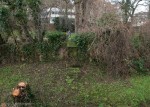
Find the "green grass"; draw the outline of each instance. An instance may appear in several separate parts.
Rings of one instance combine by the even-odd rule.
[[[35,95],[37,106],[44,107],[148,107],[150,102],[150,75],[144,76],[135,76],[125,80],[116,80],[110,79],[101,72],[97,67],[91,66],[86,69],[88,73],[85,75],[81,75],[78,68],[67,68],[61,63],[47,63],[45,64],[23,64],[11,66],[7,66],[0,68],[0,102],[10,102],[12,101],[9,96],[12,89],[19,81],[27,81],[31,87],[33,94]]]
[[[123,81],[119,81],[108,84],[104,83],[96,83],[92,84],[90,88],[86,89],[86,92],[84,88],[83,91],[80,92],[79,97],[87,103],[103,104],[107,106],[110,105],[114,107],[119,107],[123,106],[128,107],[137,107],[141,104],[146,104],[149,100],[150,102],[150,77],[148,76],[141,76],[133,78],[132,78],[127,81],[128,82]]]

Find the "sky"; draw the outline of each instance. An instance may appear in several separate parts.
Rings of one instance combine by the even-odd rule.
[[[142,5],[138,6],[138,8],[137,8],[135,13],[139,12],[143,12],[148,11],[148,6],[140,6]],[[143,2],[139,3],[142,4],[143,4]]]
[[[141,12],[146,12],[147,11],[147,7],[141,6],[139,6],[136,10],[135,14],[136,13]]]

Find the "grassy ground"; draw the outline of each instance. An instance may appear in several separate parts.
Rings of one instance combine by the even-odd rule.
[[[54,62],[56,63],[34,64],[22,64],[10,66],[4,66],[0,68],[0,103],[4,102],[8,103],[12,102],[10,97],[10,93],[13,87],[20,81],[27,81],[31,87],[32,92],[35,96],[35,102],[37,107],[149,107],[150,99],[150,76],[136,76],[129,78],[125,80],[117,80],[111,79],[103,74],[102,71],[95,66],[94,65],[88,66],[84,69],[81,70],[88,73],[86,74],[81,74],[79,68],[70,68],[65,66],[67,65],[63,62]]]

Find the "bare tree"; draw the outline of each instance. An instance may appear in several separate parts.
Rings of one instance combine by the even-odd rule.
[[[133,18],[135,11],[140,4],[140,2],[143,0],[120,0],[122,1],[118,0],[117,3],[119,3],[120,6],[123,13],[123,22],[126,23],[134,21],[133,20]]]
[[[86,30],[84,29],[89,29],[93,28],[93,26],[95,26],[100,17],[102,17],[103,14],[108,13],[110,13],[117,14],[113,12],[115,12],[115,5],[113,5],[109,2],[107,2],[104,0],[93,0],[95,1],[89,0],[78,0],[74,2],[76,14],[75,23],[75,31],[78,32],[82,32]],[[90,31],[92,30],[88,30]]]

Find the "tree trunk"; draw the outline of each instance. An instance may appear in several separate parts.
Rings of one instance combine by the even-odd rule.
[[[68,27],[68,4],[66,0],[65,2],[65,25],[67,29]]]
[[[28,30],[28,28],[26,24],[23,24],[22,26],[23,32],[24,30],[25,36],[26,38],[31,39],[29,40],[33,42],[33,39],[30,34]]]
[[[82,13],[81,14],[81,19],[80,20],[82,21],[80,21],[82,25],[85,21],[85,15],[87,2],[89,0],[82,0],[81,9]]]
[[[0,45],[4,44],[5,43],[0,33]]]
[[[35,13],[34,17],[33,15],[34,19],[34,24],[36,31],[38,42],[43,42],[43,35],[44,31],[43,33],[44,30],[43,30],[40,17],[39,12],[37,13]]]
[[[75,5],[75,33],[78,33],[79,23],[79,19],[80,15],[79,11],[80,13],[80,4],[78,3],[76,4]]]
[[[76,3],[75,6],[75,13],[76,11],[75,15],[76,13],[75,22],[75,31],[76,33],[80,31],[78,30],[82,27],[84,27],[86,15],[85,17],[86,14],[85,14],[87,10],[87,6],[88,0],[80,0],[80,2]]]

